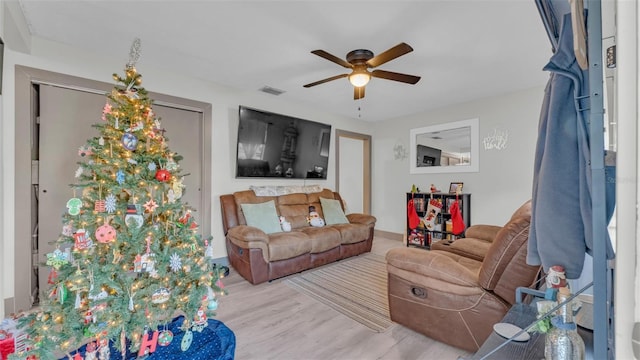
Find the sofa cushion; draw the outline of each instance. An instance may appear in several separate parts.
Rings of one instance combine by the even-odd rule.
[[[345,224],[350,223],[343,211],[340,201],[332,199],[320,198],[320,200],[325,218],[324,218],[326,225],[341,224]]]
[[[293,258],[311,252],[311,241],[307,235],[301,232],[295,231],[293,232],[284,232],[271,234],[269,237],[269,242],[268,246],[269,250],[269,262]]]
[[[300,231],[306,234],[309,238],[311,242],[311,253],[314,254],[320,253],[340,246],[342,241],[340,232],[336,229],[329,227],[308,227],[300,229]]]
[[[282,231],[274,201],[271,200],[263,203],[253,204],[241,204],[242,210],[247,223],[247,225],[258,228],[268,234],[277,233]]]
[[[331,199],[335,199],[334,193],[328,189],[323,189],[323,192],[313,193],[307,194],[308,198],[308,206],[315,206],[316,210],[321,218],[325,218],[320,201],[320,198]]]
[[[285,217],[286,220],[290,222],[294,230],[309,226],[307,219],[309,212],[309,205],[307,201],[307,194],[289,194],[280,196],[277,199],[277,204],[280,215]]]
[[[331,227],[339,231],[341,235],[342,240],[342,244],[350,244],[359,242],[365,240],[369,238],[370,227],[368,225],[358,224],[338,224],[334,225],[331,225]]]

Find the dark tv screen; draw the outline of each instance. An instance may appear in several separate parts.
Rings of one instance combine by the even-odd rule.
[[[331,125],[250,108],[245,106],[239,106],[239,120],[237,146],[236,178],[258,177],[269,178],[300,179],[326,179],[328,166]]]

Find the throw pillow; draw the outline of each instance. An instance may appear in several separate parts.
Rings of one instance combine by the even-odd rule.
[[[254,204],[240,204],[247,223],[247,225],[258,228],[268,234],[279,232],[282,232],[279,220],[275,206],[275,202],[272,200],[267,202]]]
[[[332,199],[328,199],[320,197],[320,201],[325,218],[325,222],[327,225],[338,224],[344,224],[349,222],[341,207],[340,201]]]

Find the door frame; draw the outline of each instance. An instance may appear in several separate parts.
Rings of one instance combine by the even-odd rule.
[[[15,138],[22,141],[15,141],[14,224],[14,297],[4,299],[5,314],[28,310],[32,304],[31,283],[32,262],[38,262],[37,254],[32,254],[33,229],[31,224],[33,211],[38,211],[34,206],[24,206],[32,197],[32,178],[38,174],[32,174],[32,145],[37,138],[33,131],[37,112],[37,104],[34,104],[32,84],[46,84],[105,95],[113,89],[114,84],[18,65],[15,66]],[[202,145],[201,195],[208,206],[198,209],[202,216],[200,227],[203,234],[211,234],[211,164],[212,104],[168,95],[149,92],[150,98],[154,99],[154,104],[203,113]],[[28,303],[29,308],[25,308]]]
[[[339,148],[340,138],[348,138],[363,141],[363,210],[364,214],[371,214],[371,177],[372,173],[371,166],[371,154],[372,148],[370,135],[364,134],[338,129],[335,132],[336,136],[335,147],[336,157],[335,172],[336,176],[335,178],[336,190],[339,194],[340,190],[339,186],[340,182],[339,166],[340,164],[340,146]]]

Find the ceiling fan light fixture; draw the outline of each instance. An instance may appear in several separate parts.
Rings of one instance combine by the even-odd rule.
[[[354,72],[348,77],[351,84],[356,87],[360,87],[364,86],[369,82],[371,77],[368,73],[364,72]]]

